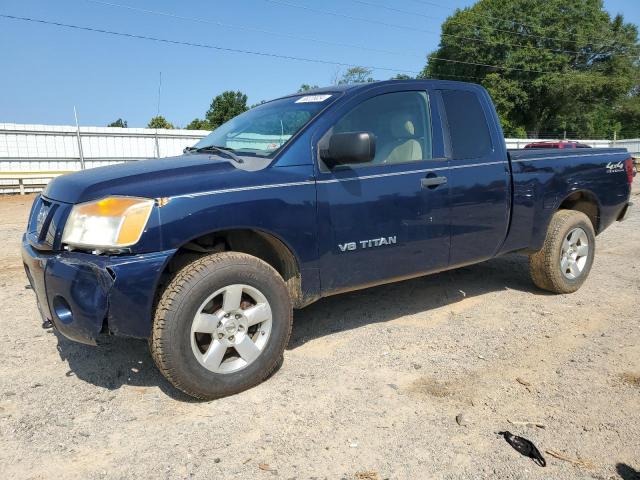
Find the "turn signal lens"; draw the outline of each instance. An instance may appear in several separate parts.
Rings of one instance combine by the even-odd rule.
[[[154,200],[141,198],[125,197],[109,197],[100,200],[81,204],[74,206],[67,220],[62,239],[63,243],[76,247],[99,249],[110,249],[131,246],[138,242],[145,228],[154,205]]]

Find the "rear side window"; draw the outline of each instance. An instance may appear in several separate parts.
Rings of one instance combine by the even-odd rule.
[[[468,159],[481,157],[490,153],[492,149],[491,138],[486,118],[480,102],[475,92],[460,90],[442,90],[441,92],[448,124],[451,143],[452,159]]]

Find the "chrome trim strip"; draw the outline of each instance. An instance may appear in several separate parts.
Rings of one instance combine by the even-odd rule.
[[[449,166],[445,167],[437,167],[425,169],[368,175],[357,177],[352,177],[340,179],[333,179],[313,181],[312,180],[297,182],[240,187],[209,191],[186,194],[170,197],[171,199],[184,198],[194,198],[204,196],[245,191],[259,190],[273,188],[282,188],[286,187],[319,184],[326,184],[370,179],[397,176],[445,170],[469,168],[490,165],[505,164],[507,161],[497,161],[495,162],[477,163],[473,164]]]
[[[357,177],[352,177],[341,179],[318,180],[317,183],[322,184],[343,182],[376,178],[404,175],[419,173],[426,173],[436,171],[468,168],[490,165],[503,164],[508,163],[505,161],[498,161],[494,162],[479,163],[463,165],[456,165],[444,167],[439,167],[407,171],[388,173],[379,174]]]
[[[453,169],[458,169],[474,167],[490,165],[505,164],[508,162],[505,160],[503,161],[498,161],[482,163],[469,164],[465,165],[456,165],[448,167],[448,168]]]
[[[604,156],[607,155],[611,156],[614,155],[628,155],[627,152],[609,152],[605,153],[584,154],[580,155],[568,155],[562,156],[542,157],[534,158],[516,159],[512,160],[512,163],[527,162],[545,160],[553,160],[558,159],[560,160],[573,157],[575,158],[584,157]]]
[[[317,180],[317,184],[324,184],[344,182],[372,179],[379,178],[397,176],[413,174],[418,173],[427,173],[425,172],[444,170],[448,169],[450,167],[438,167],[434,168],[406,171],[387,173],[367,175],[364,176],[335,179],[321,180]]]
[[[171,197],[171,199],[184,198],[196,198],[196,197],[236,192],[266,189],[273,188],[280,188],[294,186],[309,185],[313,185],[315,181],[303,181],[301,182],[296,182],[277,184],[260,185],[216,190],[179,195]]]

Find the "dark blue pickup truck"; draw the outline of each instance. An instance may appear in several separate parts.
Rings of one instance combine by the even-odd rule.
[[[225,123],[179,157],[141,161],[79,172],[56,178],[34,202],[22,248],[23,261],[41,312],[66,337],[93,345],[104,333],[148,339],[155,364],[176,387],[195,397],[210,399],[239,392],[264,380],[279,364],[290,335],[294,308],[301,308],[322,297],[468,265],[511,252],[529,253],[532,281],[542,289],[560,293],[575,292],[585,280],[594,260],[595,236],[627,213],[633,174],[630,155],[623,149],[531,149],[508,152],[490,96],[480,86],[458,82],[408,80],[325,88],[266,102]]]

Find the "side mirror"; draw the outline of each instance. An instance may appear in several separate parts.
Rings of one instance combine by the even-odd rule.
[[[329,138],[329,142],[328,148],[321,151],[321,159],[331,168],[340,164],[365,163],[372,161],[375,156],[376,147],[375,134],[368,132],[347,132],[334,134]]]

